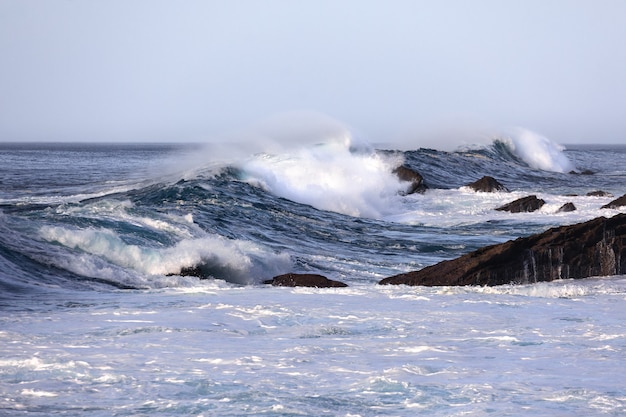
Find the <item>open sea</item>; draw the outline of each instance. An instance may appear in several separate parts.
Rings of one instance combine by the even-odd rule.
[[[519,129],[516,134],[449,151],[418,148],[400,151],[357,144],[347,135],[272,147],[160,144],[0,143],[0,416],[467,416],[626,416],[626,275],[497,287],[416,287],[376,285],[382,278],[431,265],[488,245],[624,211],[599,208],[626,192],[626,145],[560,146],[532,132]],[[328,289],[271,287],[262,281],[287,272],[316,273],[347,283],[350,287]],[[402,163],[420,172],[430,188],[423,194],[405,195],[406,186],[390,172]],[[511,214],[493,209],[530,193],[546,200],[546,205],[534,213]],[[511,192],[475,193],[464,186],[486,175],[494,176]],[[179,276],[182,269],[200,265],[213,279]],[[575,204],[576,212],[557,212],[567,201]],[[598,189],[614,196],[587,196]],[[572,174],[588,169],[593,175]]]

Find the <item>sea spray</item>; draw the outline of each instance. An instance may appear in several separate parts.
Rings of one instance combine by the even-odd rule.
[[[188,180],[199,176],[210,177],[220,173],[227,167],[238,166],[255,155],[287,155],[303,149],[325,144],[330,146],[349,147],[360,150],[368,148],[366,144],[356,140],[351,131],[345,124],[322,113],[310,111],[291,111],[276,114],[261,120],[246,128],[207,138],[206,142],[196,144],[189,150],[175,154],[171,160],[161,164],[154,172],[154,177],[165,178],[164,173],[168,174],[177,173],[179,177]]]
[[[402,163],[402,158],[381,154],[361,148],[355,149],[350,141],[342,140],[305,147],[284,154],[262,154],[254,156],[241,164],[243,179],[252,184],[260,186],[270,192],[284,198],[313,206],[319,209],[332,211],[357,217],[379,218],[390,210],[390,200],[396,199],[401,189],[406,188],[391,171]]]
[[[321,113],[306,111],[293,111],[278,114],[263,120],[249,128],[217,138],[206,144],[194,154],[190,154],[178,164],[185,166],[184,179],[191,179],[203,173],[217,173],[226,166],[236,167],[240,173],[240,179],[280,197],[310,205],[318,209],[332,211],[357,217],[379,218],[388,211],[391,202],[405,187],[391,171],[403,162],[402,156],[379,154],[367,142],[355,137],[352,131],[343,123]]]

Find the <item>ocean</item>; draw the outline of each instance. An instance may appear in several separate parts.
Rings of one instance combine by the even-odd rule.
[[[626,145],[559,145],[533,132],[521,129],[512,135],[450,150],[419,148],[397,150],[357,143],[348,134],[272,145],[152,144],[0,143],[0,415],[119,416],[446,416],[474,415],[521,416],[625,415],[626,406],[626,275],[495,287],[417,287],[377,285],[382,278],[452,259],[484,246],[603,216],[609,217],[625,211],[599,208],[626,192]],[[321,274],[349,285],[345,288],[288,288],[265,285],[263,281],[288,272]],[[429,189],[422,194],[405,194],[406,186],[391,171],[402,163],[421,173]],[[533,193],[547,202],[536,212],[511,214],[493,208]],[[510,192],[476,193],[465,186],[485,175],[496,177]],[[210,279],[180,275],[182,270],[200,265]],[[577,206],[574,212],[557,211],[567,201]],[[586,195],[600,189],[611,196]]]

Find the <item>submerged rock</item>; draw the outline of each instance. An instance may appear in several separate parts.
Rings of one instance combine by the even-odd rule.
[[[343,287],[347,287],[348,285],[342,282],[329,279],[321,275],[313,274],[301,274],[290,273],[277,276],[270,280],[263,282],[266,284],[270,284],[274,286],[295,287],[309,287],[324,288]]]
[[[570,174],[579,175],[593,175],[596,173],[588,169],[586,169],[579,172],[573,170],[569,172]]]
[[[626,214],[619,214],[611,218],[600,217],[587,222],[550,229],[543,233],[486,247],[452,260],[444,261],[417,271],[406,273],[383,279],[378,284],[436,286],[481,285],[488,286],[516,283],[520,284],[561,279],[577,279],[589,277],[626,274]]]
[[[617,208],[626,206],[626,194],[625,194],[620,197],[601,207],[603,209],[617,209]]]
[[[470,188],[477,192],[502,192],[500,191],[508,192],[509,190],[497,180],[490,176],[483,176],[482,178],[466,186]]]
[[[392,171],[402,181],[409,182],[411,183],[407,189],[405,193],[407,195],[415,193],[424,193],[428,188],[421,174],[405,165],[403,165],[396,168]]]
[[[524,197],[502,206],[494,209],[500,211],[507,211],[513,213],[528,212],[532,212],[537,210],[542,207],[545,203],[545,201],[536,197],[534,194],[530,196]]]

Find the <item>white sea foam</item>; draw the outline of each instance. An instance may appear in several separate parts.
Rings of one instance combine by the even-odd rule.
[[[437,290],[443,293],[457,293],[461,294],[472,293],[499,295],[509,295],[522,296],[536,298],[562,298],[573,299],[590,296],[609,295],[626,295],[626,276],[612,276],[610,277],[597,277],[593,278],[560,280],[523,285],[509,285],[478,287],[477,286],[463,287],[447,287]]]
[[[26,396],[43,397],[56,397],[59,395],[56,393],[39,390],[29,389],[22,389],[21,394]]]
[[[476,193],[465,187],[457,189],[432,189],[421,195],[414,195],[405,197],[398,201],[388,215],[382,216],[384,220],[396,223],[413,224],[440,227],[445,227],[483,223],[491,221],[498,221],[517,220],[522,221],[531,219],[535,223],[551,225],[557,221],[563,224],[571,224],[586,221],[596,217],[611,215],[607,210],[599,208],[604,204],[608,203],[613,197],[565,196],[536,192],[535,194],[547,203],[540,209],[533,213],[512,213],[493,210],[516,199],[529,195],[527,191],[518,191],[507,193]],[[572,212],[558,212],[559,208],[571,201],[577,209]]]
[[[264,287],[214,287],[211,293],[170,290],[85,294],[94,304],[77,308],[37,309],[1,316],[0,351],[0,408],[12,412],[90,413],[92,409],[124,414],[176,415],[201,414],[221,415],[276,414],[291,408],[303,414],[370,415],[414,416],[417,409],[432,416],[499,414],[520,414],[520,403],[536,414],[591,415],[601,413],[621,415],[626,408],[625,385],[620,366],[625,334],[624,291],[605,291],[611,286],[624,288],[624,278],[575,281],[577,286],[590,288],[586,293],[545,291],[545,296],[496,288],[491,292],[475,288],[381,287],[371,285],[337,291]],[[425,298],[403,298],[405,294],[429,295]],[[569,283],[552,283],[555,288]]]
[[[502,142],[510,149],[510,151],[526,162],[530,167],[547,171],[562,172],[568,172],[573,170],[574,166],[564,153],[564,147],[537,133],[525,128],[517,128],[512,130],[510,134],[499,139]]]

